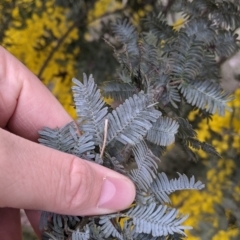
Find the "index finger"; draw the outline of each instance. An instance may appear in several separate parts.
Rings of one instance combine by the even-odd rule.
[[[1,113],[0,122],[0,127],[5,128],[18,135],[31,140],[36,141],[38,137],[38,130],[45,126],[53,128],[56,127],[60,127],[73,120],[71,118],[57,100],[35,75],[31,72],[20,62],[3,48],[0,45],[0,115]]]

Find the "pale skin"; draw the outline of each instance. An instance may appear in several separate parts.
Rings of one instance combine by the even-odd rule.
[[[38,144],[37,140],[39,136],[38,132],[44,125],[52,128],[61,127],[72,120],[56,99],[34,74],[30,72],[27,68],[3,48],[0,45],[0,233],[1,239],[8,240],[17,240],[21,239],[21,235],[20,216],[19,209],[29,209],[25,211],[35,231],[39,237],[41,233],[38,229],[38,223],[40,214],[38,210],[42,210],[71,215],[90,215],[111,213],[128,207],[135,198],[135,188],[132,182],[127,178],[111,170],[68,154],[51,149]]]

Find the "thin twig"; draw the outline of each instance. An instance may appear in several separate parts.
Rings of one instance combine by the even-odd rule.
[[[38,75],[37,75],[40,80],[41,78],[43,73],[48,64],[52,58],[54,54],[58,49],[60,46],[64,41],[69,34],[74,30],[77,25],[77,24],[75,21],[60,39],[59,39],[56,45],[51,51],[47,58],[46,59],[44,63],[39,71]]]
[[[107,138],[108,124],[108,119],[105,119],[104,132],[104,138],[103,145],[101,150],[100,157],[101,159],[103,156],[103,155],[106,145]]]
[[[155,93],[154,94],[154,98],[156,101],[160,101],[159,100],[161,97],[165,89],[162,85],[161,87],[157,88]]]
[[[155,103],[148,105],[147,108],[150,108],[157,105],[158,103],[159,105],[159,102],[155,102]]]
[[[181,81],[183,80],[179,80],[171,82],[168,84],[171,86],[177,85],[183,82]]]
[[[103,37],[102,39],[104,40],[106,44],[110,46],[114,51],[115,53],[116,49],[113,45],[113,44],[109,42],[111,41],[109,41],[105,38]]]

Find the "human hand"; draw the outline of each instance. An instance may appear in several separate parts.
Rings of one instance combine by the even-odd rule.
[[[41,236],[38,230],[39,212],[34,210],[42,210],[71,215],[86,215],[105,214],[117,211],[126,208],[131,204],[135,197],[135,188],[132,182],[127,178],[111,170],[98,165],[78,158],[72,155],[60,152],[46,147],[36,143],[38,138],[38,130],[45,126],[52,128],[61,127],[72,120],[71,118],[43,84],[22,64],[11,55],[4,49],[0,46],[0,208],[0,233],[1,239],[7,240],[14,239],[14,240],[21,239],[21,230],[19,209],[27,209],[26,213],[35,231]]]

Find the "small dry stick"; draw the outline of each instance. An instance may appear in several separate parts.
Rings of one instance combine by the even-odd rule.
[[[103,155],[106,145],[107,138],[108,124],[108,119],[105,119],[104,132],[104,138],[103,145],[101,150],[100,157],[101,159],[103,156]]]

